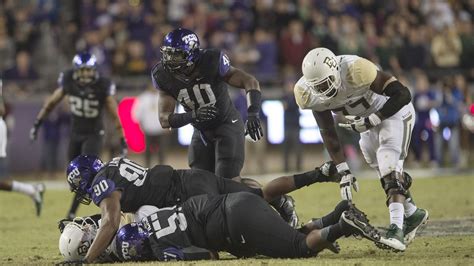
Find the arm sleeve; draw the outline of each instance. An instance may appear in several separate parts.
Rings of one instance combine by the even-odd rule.
[[[383,119],[390,117],[399,111],[400,109],[411,101],[411,95],[410,91],[397,80],[388,84],[383,93],[390,97],[387,101],[379,111]]]
[[[219,59],[218,71],[220,77],[224,77],[228,72],[230,70],[230,66],[231,66],[229,57],[223,52],[220,52]]]

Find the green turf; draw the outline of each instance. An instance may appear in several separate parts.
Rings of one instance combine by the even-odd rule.
[[[58,249],[59,232],[57,228],[57,221],[65,215],[72,196],[68,191],[50,190],[45,193],[45,205],[42,217],[38,218],[34,215],[33,203],[28,197],[14,193],[0,193],[0,264],[49,264],[62,261]],[[291,260],[278,260],[262,258],[243,260],[231,260],[228,255],[223,254],[224,262],[185,263],[180,265],[202,264],[207,265],[224,264],[233,265],[249,264],[258,265],[294,265],[311,264],[332,265],[336,264],[357,265],[474,265],[474,236],[421,236],[401,255],[377,249],[374,245],[365,240],[343,239],[339,240],[342,250],[338,256],[327,252],[320,253],[319,258]],[[465,218],[474,218],[474,195],[472,191],[474,184],[474,177],[462,177],[439,178],[416,180],[412,188],[412,193],[418,206],[429,209],[431,216],[429,220]],[[308,187],[293,193],[297,203],[298,212],[302,221],[306,221],[312,217],[318,217],[332,210],[339,200],[338,186],[334,184],[325,184]],[[365,211],[374,225],[386,225],[388,221],[388,212],[385,206],[385,196],[377,180],[361,180],[360,185],[361,191],[355,194],[355,201],[358,207]],[[79,215],[96,214],[100,209],[92,206],[81,206]]]

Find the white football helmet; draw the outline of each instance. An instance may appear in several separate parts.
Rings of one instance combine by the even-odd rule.
[[[341,84],[341,79],[339,71],[340,67],[335,54],[327,48],[315,48],[308,53],[303,60],[302,67],[303,76],[305,77],[307,85],[315,91],[317,96],[323,99],[329,99],[335,96]]]
[[[85,256],[95,237],[98,229],[98,225],[89,217],[81,218],[83,217],[76,217],[73,221],[67,224],[64,228],[59,240],[59,248],[60,252],[66,261],[71,261],[82,260]]]

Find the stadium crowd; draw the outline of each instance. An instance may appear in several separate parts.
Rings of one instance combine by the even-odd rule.
[[[363,56],[399,77],[411,89],[418,118],[413,138],[413,146],[417,160],[421,160],[421,146],[426,142],[429,147],[429,162],[440,164],[444,139],[449,139],[452,164],[458,164],[461,138],[470,139],[473,134],[461,129],[461,119],[473,103],[474,59],[474,36],[472,19],[474,15],[474,1],[412,0],[377,1],[373,0],[257,0],[253,1],[219,0],[204,1],[188,0],[93,0],[71,1],[45,0],[2,0],[0,8],[0,69],[8,95],[27,96],[33,93],[47,93],[53,88],[59,71],[69,66],[71,58],[79,50],[89,50],[98,58],[101,73],[116,77],[119,90],[144,89],[150,82],[149,75],[151,67],[159,60],[161,43],[164,35],[177,26],[193,29],[201,38],[202,47],[214,47],[227,51],[234,65],[254,74],[266,90],[278,91],[275,95],[283,95],[288,83],[293,83],[300,76],[302,59],[310,49],[320,46],[326,47],[338,54],[355,54]],[[438,112],[437,120],[429,113],[434,107]]]

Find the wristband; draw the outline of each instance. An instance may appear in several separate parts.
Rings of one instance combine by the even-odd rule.
[[[261,91],[254,89],[252,89],[247,92],[247,94],[248,112],[250,113],[254,112],[253,113],[259,112],[261,103]]]

